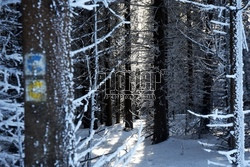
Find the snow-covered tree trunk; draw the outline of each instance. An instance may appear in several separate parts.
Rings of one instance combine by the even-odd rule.
[[[25,166],[68,166],[73,165],[72,158],[73,143],[72,120],[72,112],[73,88],[70,51],[70,28],[69,5],[67,0],[23,0],[21,4],[23,19],[23,53],[25,61],[24,65],[25,73]]]
[[[231,86],[231,110],[234,115],[234,135],[233,133],[234,140],[235,154],[235,158],[233,162],[234,166],[244,166],[245,150],[244,152],[245,146],[245,128],[244,124],[243,101],[243,47],[243,43],[244,39],[243,36],[244,30],[242,20],[242,4],[241,0],[231,0],[231,6],[235,7],[235,9],[231,9],[230,18],[230,50],[231,64],[232,68],[231,73],[232,82]]]

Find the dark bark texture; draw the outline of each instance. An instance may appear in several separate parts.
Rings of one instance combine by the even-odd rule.
[[[65,118],[70,111],[71,111],[72,105],[69,99],[73,99],[72,83],[72,79],[69,74],[72,72],[71,68],[69,35],[70,31],[69,26],[69,5],[67,0],[45,0],[41,1],[33,0],[23,0],[21,4],[22,8],[23,40],[23,52],[25,60],[28,54],[40,53],[44,55],[46,60],[45,62],[46,68],[44,75],[29,75],[25,74],[25,80],[30,80],[34,81],[39,80],[44,80],[46,84],[45,98],[43,100],[33,101],[25,101],[25,166],[57,166],[64,167],[69,165],[70,150],[66,150],[70,145],[69,140],[67,122]],[[27,91],[28,87],[26,84],[25,90]],[[26,93],[26,99],[29,94]]]

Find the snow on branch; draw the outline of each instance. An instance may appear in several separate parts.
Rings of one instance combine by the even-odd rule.
[[[188,111],[189,113],[198,117],[205,118],[210,118],[210,117],[215,120],[218,119],[226,119],[234,117],[233,114],[221,115],[219,115],[218,109],[215,109],[213,112],[213,114],[204,115],[198,114],[189,110]],[[208,124],[207,126],[211,128],[220,127],[232,127],[233,125],[233,123],[225,123],[221,124]]]
[[[248,1],[248,3],[240,10],[246,10],[250,5],[250,1]]]
[[[112,2],[115,2],[117,0],[95,0],[96,4],[98,2],[102,2],[106,8],[108,8],[108,4]]]
[[[249,51],[247,40],[247,39],[244,26],[243,23],[241,23],[242,33],[243,47],[245,49],[247,50],[245,51]],[[249,2],[250,2],[250,1],[249,0]]]
[[[5,133],[0,133],[0,151],[1,151],[0,156],[0,164],[4,164],[6,167],[9,166],[15,166],[14,164],[18,161],[22,162],[22,159],[24,156],[22,144],[24,140],[24,136],[22,132],[24,128],[23,115],[24,112],[22,104],[16,103],[10,100],[0,100],[0,131]],[[1,146],[4,142],[6,148],[12,145],[18,149],[18,154],[12,152],[8,152],[8,150],[1,150]]]
[[[234,159],[236,158],[231,156],[236,153],[237,153],[237,150],[235,149],[228,151],[218,151],[219,154],[226,156],[230,164],[233,164],[231,163],[235,162],[236,159]]]
[[[208,165],[212,165],[224,167],[230,167],[232,165],[229,166],[221,163],[215,162],[208,160]]]
[[[70,6],[72,7],[76,7],[83,8],[89,10],[93,10],[94,8],[100,6],[96,3],[99,2],[103,3],[106,8],[108,7],[109,3],[116,1],[114,0],[95,0],[94,3],[95,4],[89,4],[94,1],[91,0],[70,0]]]
[[[200,141],[197,142],[203,146],[210,147],[216,146],[214,145],[216,144],[211,144]]]
[[[111,31],[101,38],[97,39],[96,43],[93,43],[89,45],[82,48],[78,49],[74,51],[71,51],[71,55],[72,57],[76,54],[81,53],[79,52],[84,52],[95,47],[97,45],[103,42],[112,35],[115,31],[117,29],[124,24],[129,24],[129,22],[127,21],[123,21],[125,20],[122,21],[114,27]]]
[[[89,10],[93,10],[96,6],[97,8],[98,4],[97,5],[93,4],[85,4],[88,3],[92,2],[92,0],[70,0],[70,6],[73,7],[78,7],[83,8]]]
[[[19,157],[19,155],[17,154],[12,154],[5,152],[0,152],[0,162],[3,163],[4,166],[6,167],[10,167],[11,165],[9,164],[11,163],[7,161],[7,158],[10,162],[11,160],[11,162],[13,165],[14,167],[14,165],[17,161]]]
[[[124,24],[130,24],[130,22],[125,20],[125,18],[124,18],[117,14],[117,13],[107,6],[107,9],[115,16],[121,20],[121,22],[117,24],[114,28],[105,35],[102,37],[96,40],[95,43],[93,43],[89,45],[82,48],[78,49],[74,51],[71,51],[71,56],[75,56],[73,55],[77,54],[81,52],[84,52],[95,47],[97,45],[105,41],[106,41],[107,38],[111,37],[111,36],[115,31],[117,29]]]
[[[223,26],[229,26],[230,24],[226,22],[222,22],[214,20],[209,21],[214,24],[215,24]]]
[[[214,10],[222,10],[220,11],[231,9],[231,10],[235,10],[236,8],[237,7],[230,6],[226,7],[222,6],[218,6],[210,4],[205,4],[197,2],[196,2],[189,0],[177,0],[177,1],[190,4],[194,5],[202,9],[203,10],[207,11]]]
[[[5,59],[8,60],[14,60],[20,63],[23,61],[23,58],[21,54],[17,53],[12,53],[14,54],[6,55],[5,54]]]
[[[1,6],[12,4],[20,3],[22,1],[20,0],[0,0],[0,8],[1,10]]]
[[[245,115],[250,113],[250,110],[246,110],[242,112],[245,114]]]
[[[199,46],[201,50],[205,53],[215,55],[215,52],[210,48],[200,43],[187,35],[177,27],[177,28],[182,35],[186,38],[191,41],[195,44]],[[207,50],[204,50],[205,49]]]
[[[79,98],[74,100],[73,103],[75,107],[78,107],[84,104],[82,102],[83,100],[88,101],[87,99],[101,87],[107,80],[111,78],[112,74],[115,72],[115,68],[114,67],[107,77],[100,82],[96,87],[96,89],[92,90],[91,90],[86,94],[83,96]],[[116,66],[117,68],[121,63],[121,62],[120,60]]]
[[[210,127],[211,128],[216,127],[214,128],[221,127],[233,127],[233,123],[225,123],[227,124],[224,123],[222,124],[207,124],[206,126]]]
[[[236,74],[232,74],[234,75],[226,75],[226,79],[227,78],[235,79],[236,78]]]
[[[92,146],[88,148],[81,152],[75,154],[74,161],[74,162],[78,162],[79,163],[82,158],[83,158],[90,152],[94,149],[96,148],[105,141],[106,137],[105,135],[104,137],[103,137],[96,143]],[[84,143],[86,143],[85,141]]]
[[[77,150],[80,150],[81,149],[89,143],[89,140],[90,142],[93,138],[96,131],[95,130],[91,130],[89,136],[85,139],[83,143],[80,144],[77,148]],[[80,138],[76,141],[76,145],[80,143],[81,138]]]
[[[0,111],[8,110],[10,112],[15,112],[15,111],[19,112],[23,112],[22,104],[18,103],[13,103],[12,100],[0,100]]]
[[[214,119],[214,120],[217,119],[226,119],[234,117],[233,114],[221,115],[219,115],[220,111],[219,113],[218,109],[215,109],[213,112],[213,114],[204,115],[198,114],[192,111],[188,110],[189,113],[198,117],[205,118],[210,118],[210,117]]]
[[[124,18],[118,14],[113,10],[109,7],[107,6],[106,8],[115,16],[121,20],[121,21],[125,21],[125,18]],[[127,24],[129,24],[129,22],[124,22]]]
[[[2,28],[3,33],[1,33],[0,48],[0,75],[2,80],[0,82],[0,166],[9,166],[13,167],[18,166],[23,166],[23,161],[24,155],[23,148],[24,134],[23,136],[24,126],[24,112],[23,103],[19,102],[21,99],[17,100],[23,95],[22,79],[23,73],[21,64],[23,60],[21,53],[22,49],[18,43],[20,36],[21,29],[21,25],[18,21],[21,15],[20,11],[16,10],[16,4],[22,2],[19,0],[0,0],[0,10],[2,17],[0,21]]]
[[[227,33],[223,31],[215,30],[212,31],[216,34],[226,35]]]

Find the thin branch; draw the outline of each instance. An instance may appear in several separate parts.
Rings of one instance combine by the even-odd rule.
[[[203,10],[207,11],[214,10],[222,10],[220,11],[225,10],[236,10],[236,7],[232,6],[225,6],[227,7],[222,6],[218,6],[210,4],[205,4],[201,3],[188,0],[177,0],[177,1],[190,4],[195,5]]]

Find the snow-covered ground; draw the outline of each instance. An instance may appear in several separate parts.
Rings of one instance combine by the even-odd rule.
[[[196,140],[184,139],[171,138],[166,141],[156,145],[148,145],[151,143],[145,143],[141,145],[136,154],[131,161],[130,167],[201,167],[208,166],[208,160],[222,161],[225,162],[225,158],[221,157],[214,153],[209,153],[203,150],[201,145]]]
[[[152,145],[150,139],[146,139],[137,147],[137,151],[132,157],[130,163],[125,166],[128,167],[200,167],[211,166],[211,167],[216,166],[210,163],[210,166],[207,162],[214,162],[218,164],[226,164],[223,166],[230,166],[225,156],[219,155],[213,147],[208,147],[210,146],[206,144],[214,144],[216,140],[212,137],[207,137],[203,139],[191,139],[187,137],[183,138],[170,137],[167,141],[154,145]],[[115,152],[117,148],[124,144],[126,145],[124,150],[119,153],[118,156],[121,156],[128,152],[135,144],[138,138],[137,132],[141,124],[144,124],[144,121],[137,120],[134,125],[135,129],[129,132],[123,131],[123,127],[120,123],[109,129],[109,134],[106,139],[102,144],[92,151],[92,157],[96,157],[109,154]],[[215,151],[208,152],[203,149],[208,149],[208,148]],[[247,152],[247,159],[250,159],[250,154]],[[93,160],[91,164],[96,164]],[[111,164],[106,166],[112,166],[112,162]],[[98,135],[100,138],[101,134]]]

